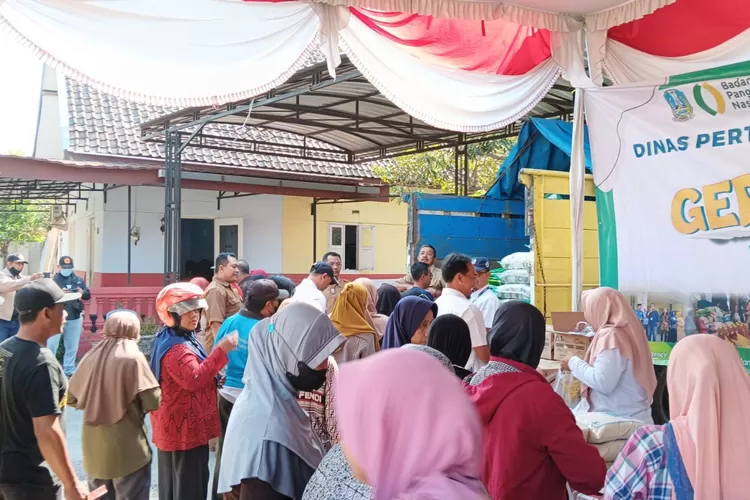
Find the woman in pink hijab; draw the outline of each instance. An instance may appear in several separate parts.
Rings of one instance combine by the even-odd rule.
[[[679,341],[672,352],[668,366],[667,383],[672,421],[664,426],[648,426],[640,428],[629,440],[607,476],[604,499],[615,499],[738,500],[750,497],[750,475],[746,472],[750,460],[750,435],[747,431],[746,419],[750,412],[750,380],[736,349],[731,343],[711,335],[693,335]]]
[[[477,500],[489,498],[480,480],[482,427],[476,410],[464,392],[459,380],[430,355],[410,349],[390,349],[365,359],[342,365],[337,381],[336,409],[343,446],[356,477],[373,487],[373,500]]]
[[[651,404],[656,385],[656,379],[646,334],[632,307],[621,293],[611,288],[603,287],[582,293],[585,320],[596,332],[583,360],[576,356],[563,360],[561,364],[563,370],[568,369],[585,387],[583,395],[589,402],[591,411],[610,413],[653,424]]]
[[[368,298],[367,311],[371,319],[373,325],[380,338],[383,337],[389,317],[383,314],[379,314],[376,307],[378,299],[378,288],[372,280],[368,278],[357,278],[354,282],[362,285],[367,290]]]

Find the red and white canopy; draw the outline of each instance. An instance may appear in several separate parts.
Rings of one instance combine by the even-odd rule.
[[[310,0],[314,3],[374,10],[385,12],[404,12],[449,19],[484,20],[496,20],[500,19],[521,25],[561,32],[581,30],[585,26],[590,30],[604,30],[643,17],[661,7],[675,2],[675,0],[514,0],[509,2],[498,0]]]
[[[604,74],[617,83],[664,78],[670,75],[750,59],[750,1],[741,0],[517,0],[511,4],[488,0],[323,0],[311,3],[289,1],[159,0],[78,0],[72,3],[55,0],[5,0],[0,3],[0,25],[47,62],[61,67],[70,75],[128,99],[184,106],[226,103],[264,93],[286,80],[322,48],[334,73],[340,47],[375,86],[392,101],[416,117],[439,127],[467,132],[495,129],[520,118],[539,102],[561,73],[576,86],[587,86],[583,49],[586,45],[594,82]]]

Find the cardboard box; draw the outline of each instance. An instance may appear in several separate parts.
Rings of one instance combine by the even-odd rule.
[[[554,358],[554,332],[551,325],[547,325],[545,335],[545,342],[544,349],[541,356],[542,359],[553,360]]]
[[[560,362],[544,359],[542,359],[537,369],[538,372],[547,379],[548,382],[553,383],[555,380],[558,372],[560,368]]]
[[[573,332],[579,322],[585,322],[585,315],[581,312],[551,312],[552,327],[555,332],[568,333]]]
[[[554,349],[552,353],[552,359],[559,361],[571,356],[578,356],[582,358],[591,342],[591,337],[574,333],[573,332],[580,321],[585,321],[583,313],[577,312],[553,312],[551,314],[554,339]]]
[[[572,333],[565,333],[555,332],[555,338],[554,359],[559,361],[572,356],[576,356],[583,358],[593,338],[584,335]]]

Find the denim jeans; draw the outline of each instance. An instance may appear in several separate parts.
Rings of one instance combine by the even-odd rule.
[[[64,346],[63,369],[68,378],[75,372],[76,364],[76,358],[83,326],[83,318],[82,316],[74,320],[67,320],[64,325],[62,334],[58,334],[52,337],[48,340],[47,346],[56,356],[61,336],[62,335]]]
[[[19,330],[20,325],[17,319],[13,320],[0,320],[0,342],[1,342],[17,334]]]

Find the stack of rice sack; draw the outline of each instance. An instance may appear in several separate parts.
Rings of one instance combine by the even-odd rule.
[[[636,430],[647,424],[637,420],[596,412],[576,413],[575,416],[578,426],[582,431],[587,442],[596,447],[600,455],[609,468],[622,450],[626,442]]]
[[[531,300],[531,294],[530,279],[533,260],[531,252],[517,252],[504,257],[500,263],[503,269],[493,277],[499,282],[494,290],[501,300],[522,300],[528,302]]]

